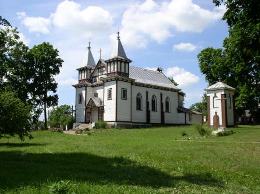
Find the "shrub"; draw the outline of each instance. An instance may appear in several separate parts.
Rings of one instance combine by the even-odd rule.
[[[198,125],[195,125],[195,128],[200,135],[203,136],[209,136],[211,133],[212,132],[211,129],[207,128],[200,124],[196,124]]]
[[[235,132],[232,130],[225,130],[223,131],[219,132],[218,131],[217,136],[227,136],[232,134]]]
[[[0,138],[3,137],[18,135],[21,140],[24,140],[24,137],[28,136],[30,139],[31,137],[30,131],[31,127],[31,106],[30,106],[17,97],[15,93],[10,91],[0,91]]]
[[[184,130],[182,133],[183,138],[185,136],[189,136],[188,135]]]
[[[107,128],[107,122],[103,121],[98,121],[95,123],[95,127],[93,128],[98,129],[103,129]]]
[[[71,183],[70,181],[65,181],[61,180],[61,181],[53,183],[53,184],[49,186],[49,192],[55,194],[60,194],[75,193],[76,187],[76,185]]]

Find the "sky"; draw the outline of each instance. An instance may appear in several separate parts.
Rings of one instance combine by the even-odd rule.
[[[225,11],[225,7],[215,7],[211,0],[121,0],[43,0],[28,0],[24,1],[18,0],[0,0],[0,15],[7,19],[11,24],[17,28],[20,33],[21,38],[30,48],[45,41],[50,43],[59,50],[60,56],[64,61],[60,74],[56,78],[58,85],[59,104],[65,104],[74,105],[75,99],[75,89],[71,86],[77,82],[77,73],[76,68],[83,66],[86,63],[88,42],[91,41],[91,49],[97,63],[100,53],[100,47],[102,50],[101,55],[104,60],[109,58],[116,40],[118,30],[128,58],[133,61],[130,65],[151,69],[155,69],[160,66],[166,75],[173,78],[179,85],[178,87],[186,93],[185,102],[185,106],[188,107],[192,104],[201,101],[201,98],[207,85],[205,78],[200,71],[197,56],[202,49],[209,47],[222,47],[223,39],[228,35],[228,28],[222,17]]]

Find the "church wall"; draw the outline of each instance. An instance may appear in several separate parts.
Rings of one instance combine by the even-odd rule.
[[[115,121],[116,117],[116,81],[112,81],[110,82],[105,82],[104,85],[104,121]],[[108,89],[111,88],[112,90],[112,99],[110,100],[108,100]]]
[[[132,122],[146,122],[146,102],[145,104],[146,96],[146,92],[147,88],[133,85],[132,88]],[[141,93],[142,97],[142,110],[136,110],[136,97],[138,93]]]
[[[81,122],[85,122],[85,87],[80,87],[82,88],[76,88],[76,108],[75,106],[76,110],[76,122],[79,123]],[[82,102],[83,103],[79,104],[79,94],[83,95],[82,96]]]
[[[165,112],[165,123],[179,123],[178,112],[177,114],[178,102],[178,93],[176,92],[164,91],[163,95],[164,111],[166,110],[165,103],[166,97],[169,96],[170,100],[170,111],[169,113]]]
[[[120,81],[118,81],[117,92],[118,90],[117,97],[117,121],[131,121],[131,83]],[[127,89],[127,99],[125,100],[124,101],[121,97],[121,89],[123,88]]]

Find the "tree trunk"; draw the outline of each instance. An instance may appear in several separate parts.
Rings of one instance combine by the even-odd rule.
[[[46,106],[46,102],[44,102],[44,128],[47,129],[47,117]]]
[[[48,127],[47,126],[47,103],[46,105],[47,101],[46,103],[47,96],[46,98],[47,95],[45,95],[44,98],[44,127],[46,131]]]

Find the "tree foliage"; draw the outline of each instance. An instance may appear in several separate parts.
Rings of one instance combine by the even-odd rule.
[[[219,79],[236,88],[235,99],[235,104],[237,108],[237,112],[241,112],[246,109],[249,109],[253,115],[257,110],[260,93],[260,18],[260,1],[256,0],[249,1],[231,0],[214,0],[214,3],[218,6],[224,3],[227,8],[223,18],[227,23],[229,27],[229,35],[223,42],[223,48],[219,49],[209,48],[203,49],[198,56],[201,72],[206,75],[206,80],[211,84],[218,81]]]
[[[53,109],[50,113],[49,117],[49,121],[48,121],[51,127],[55,127],[62,128],[64,129],[66,126],[71,127],[73,123],[72,109],[71,108],[69,105],[62,105],[58,107]]]
[[[47,129],[47,108],[53,106],[57,105],[58,101],[58,97],[56,93],[57,88],[57,84],[54,77],[55,75],[59,74],[62,64],[63,60],[59,57],[58,50],[53,48],[51,44],[44,42],[44,43],[37,45],[30,49],[28,53],[30,66],[33,73],[31,78],[33,81],[30,86],[30,91],[32,91],[33,102],[37,105],[43,107],[44,112],[45,126]]]
[[[48,43],[44,43],[37,45],[30,49],[21,41],[18,30],[12,27],[8,21],[1,17],[0,18],[0,86],[1,90],[14,91],[16,95],[23,103],[28,104],[32,107],[31,116],[35,124],[37,124],[40,113],[44,110],[46,119],[46,108],[53,105],[57,105],[58,97],[55,93],[57,88],[57,84],[55,81],[54,76],[60,72],[60,68],[63,61],[59,58],[57,49],[54,49],[52,45]],[[45,122],[45,127],[47,127],[47,122]]]
[[[19,99],[13,92],[7,91],[0,91],[0,137],[7,136],[13,136],[17,133],[22,141],[23,140],[25,136],[31,137],[30,132],[29,134],[31,123],[31,107]]]
[[[198,112],[201,112],[203,116],[207,116],[207,97],[205,93],[202,98],[202,101],[200,102],[195,103],[190,106],[190,109]]]

